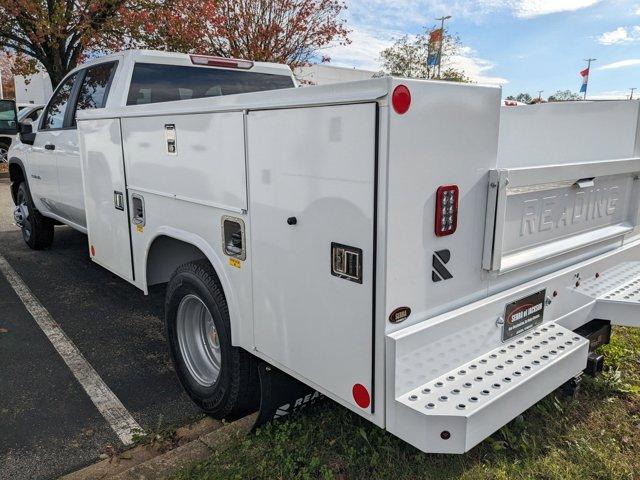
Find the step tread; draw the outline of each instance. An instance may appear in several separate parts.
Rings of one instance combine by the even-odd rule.
[[[496,399],[508,394],[529,378],[542,372],[552,370],[555,363],[579,350],[588,340],[557,324],[551,323],[536,328],[524,335],[507,342],[503,345],[398,397],[397,401],[426,415],[468,417],[481,410]]]
[[[598,276],[581,282],[576,288],[577,291],[585,295],[603,302],[607,301],[637,304],[640,300],[640,262],[625,262],[599,273]]]

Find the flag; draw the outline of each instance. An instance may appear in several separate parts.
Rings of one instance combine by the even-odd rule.
[[[436,66],[440,64],[440,51],[443,38],[443,32],[442,28],[433,30],[429,35],[428,46],[428,51],[427,66]]]
[[[438,44],[442,41],[443,33],[442,29],[436,29],[431,32],[429,36],[429,44]]]
[[[587,87],[589,74],[589,68],[586,68],[580,72],[580,76],[581,75],[583,80],[582,85],[580,91],[581,93],[585,93],[587,91]]]
[[[439,62],[439,55],[437,50],[436,52],[430,53],[429,54],[427,60],[427,65],[430,66],[437,66]]]

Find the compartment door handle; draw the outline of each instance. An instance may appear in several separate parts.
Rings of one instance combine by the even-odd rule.
[[[596,183],[594,181],[595,177],[590,177],[592,178],[585,178],[577,180],[573,185],[575,187],[580,189],[593,187]]]

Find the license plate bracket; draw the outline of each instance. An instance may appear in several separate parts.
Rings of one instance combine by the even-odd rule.
[[[514,301],[507,304],[505,308],[504,322],[502,332],[502,341],[505,342],[512,338],[528,331],[539,325],[543,322],[546,294],[546,288]]]

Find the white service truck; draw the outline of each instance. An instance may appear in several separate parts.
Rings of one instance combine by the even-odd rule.
[[[96,61],[63,80],[46,109],[38,132],[21,134],[28,143],[10,151],[11,176],[17,204],[16,217],[33,249],[50,245],[53,220],[87,233],[90,258],[145,292],[151,285],[166,284],[166,332],[178,377],[193,400],[206,412],[217,417],[233,417],[273,402],[277,418],[314,397],[312,393],[285,404],[287,382],[279,380],[274,371],[301,382],[426,452],[463,453],[554,390],[587,370],[596,371],[603,360],[593,350],[608,339],[611,325],[640,326],[640,152],[640,102],[583,102],[502,108],[500,88],[389,77],[321,87],[295,88],[287,67],[198,56],[127,52]],[[90,69],[112,66],[98,101],[80,103]],[[181,74],[146,72],[149,63],[174,66]],[[202,89],[187,82],[206,76]],[[65,110],[66,103],[93,107]],[[227,76],[237,83],[229,90],[223,80]]]

